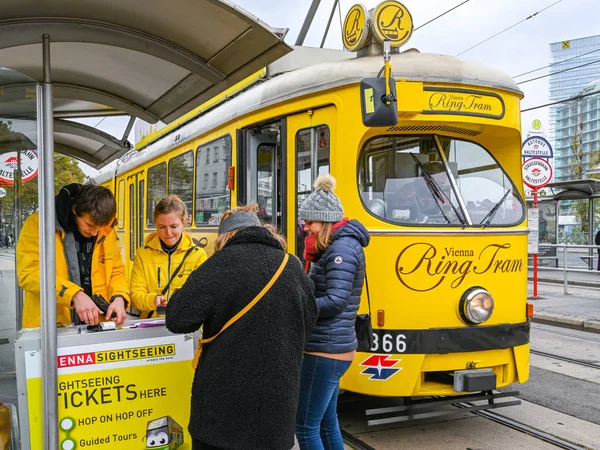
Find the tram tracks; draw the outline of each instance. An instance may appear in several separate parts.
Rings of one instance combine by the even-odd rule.
[[[531,349],[530,352],[532,354],[548,358],[558,360],[569,363],[577,365],[591,368],[600,369],[600,364],[595,363],[586,361],[579,360],[559,355],[556,355],[536,350]]]
[[[452,403],[452,406],[493,422],[516,431],[527,435],[533,438],[547,443],[559,448],[567,450],[589,450],[591,448],[568,440],[537,428],[531,425],[511,418],[488,409],[482,410],[476,409],[483,406],[481,401],[465,401],[461,402]],[[375,450],[375,448],[360,439],[346,430],[342,430],[342,437],[345,444],[354,450]],[[376,426],[367,430],[372,433],[380,431]],[[431,422],[437,423],[439,420],[432,420]]]
[[[357,450],[375,450],[375,448],[362,441],[355,436],[345,430],[341,430],[342,436],[344,443],[351,447],[352,449]]]
[[[588,448],[571,442],[542,431],[523,423],[489,410],[483,411],[473,411],[472,414],[485,418],[494,422],[525,434],[563,449],[568,450],[588,450]],[[454,405],[463,409],[473,406],[469,403],[458,403]]]
[[[510,418],[490,410],[481,410],[477,411],[469,411],[473,414],[527,435],[565,450],[590,450],[589,448],[569,441],[540,430],[524,423]],[[354,450],[374,450],[376,449],[345,430],[341,430],[342,436],[344,443]],[[460,409],[471,409],[477,405],[467,402],[462,403],[455,403],[454,406]]]

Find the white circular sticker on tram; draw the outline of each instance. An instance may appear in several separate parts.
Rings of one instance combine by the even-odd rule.
[[[545,159],[539,158],[530,158],[524,162],[522,167],[523,181],[526,185],[534,189],[538,189],[548,184],[552,177],[552,167]]]

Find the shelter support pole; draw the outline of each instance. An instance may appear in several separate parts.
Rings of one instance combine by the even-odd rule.
[[[44,450],[58,450],[57,372],[56,302],[55,235],[54,179],[53,106],[53,97],[50,73],[50,36],[45,34],[43,38],[43,80],[41,88],[41,114],[39,118],[42,134],[38,137],[39,149],[39,175],[38,184],[39,216],[41,300],[42,326],[41,346],[42,352],[42,386],[43,428]]]
[[[533,299],[538,299],[538,251],[533,256],[533,266],[534,264],[533,271]],[[537,188],[533,188],[534,200],[534,209],[538,209],[538,192]]]
[[[22,183],[21,156],[21,150],[17,149],[17,168],[14,173],[13,179],[14,185],[14,238],[15,252],[16,250],[16,244],[18,241],[22,224],[22,204],[21,199],[22,195],[21,191]],[[23,292],[18,283],[18,276],[15,276],[15,304],[16,330],[17,334],[21,330],[22,326],[23,302]],[[15,272],[18,273],[18,261],[15,257]]]
[[[588,201],[589,205],[588,237],[589,245],[594,245],[594,206],[595,198],[590,197]],[[590,258],[588,258],[588,270],[594,270],[594,263],[593,258],[594,250],[595,249],[591,248],[587,251]]]
[[[568,273],[567,269],[568,259],[568,245],[566,244],[564,245],[563,262],[563,276],[564,290],[564,294],[568,295],[569,294],[568,287]]]

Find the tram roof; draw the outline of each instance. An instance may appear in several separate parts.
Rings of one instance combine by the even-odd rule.
[[[25,76],[0,77],[3,89],[43,81],[42,48],[42,35],[49,34],[55,119],[111,115],[130,115],[151,123],[162,121],[167,124],[292,50],[281,40],[285,31],[272,29],[234,4],[217,0],[179,0],[171,2],[160,0],[3,0],[0,10],[0,60],[2,65]],[[35,120],[35,96],[28,95],[18,101],[0,104],[0,118]],[[127,151],[130,145],[124,142],[118,153],[93,151],[89,158],[86,146],[74,146],[78,154],[68,153],[98,167]],[[81,135],[77,133],[71,142],[82,141]]]
[[[203,112],[201,116],[192,119],[146,146],[137,154],[132,155],[117,171],[121,173],[167,151],[172,148],[239,117],[265,107],[291,99],[324,91],[338,87],[355,83],[366,77],[376,77],[383,64],[383,56],[356,57],[313,65],[295,70],[294,58],[304,53],[295,51],[266,68],[272,78],[244,92],[211,110]],[[503,72],[476,62],[445,55],[421,53],[413,50],[392,56],[393,76],[397,80],[432,82],[470,85],[504,90],[523,96],[522,92],[511,77]],[[105,182],[114,175],[114,170],[96,176],[97,182]],[[290,71],[286,73],[278,74],[281,69]]]

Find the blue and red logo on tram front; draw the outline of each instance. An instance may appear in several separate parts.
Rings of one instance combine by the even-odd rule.
[[[384,381],[389,379],[401,370],[401,367],[395,367],[397,363],[403,361],[399,359],[394,359],[387,355],[374,354],[359,364],[361,366],[366,367],[360,374],[370,375],[369,380],[375,380]]]

